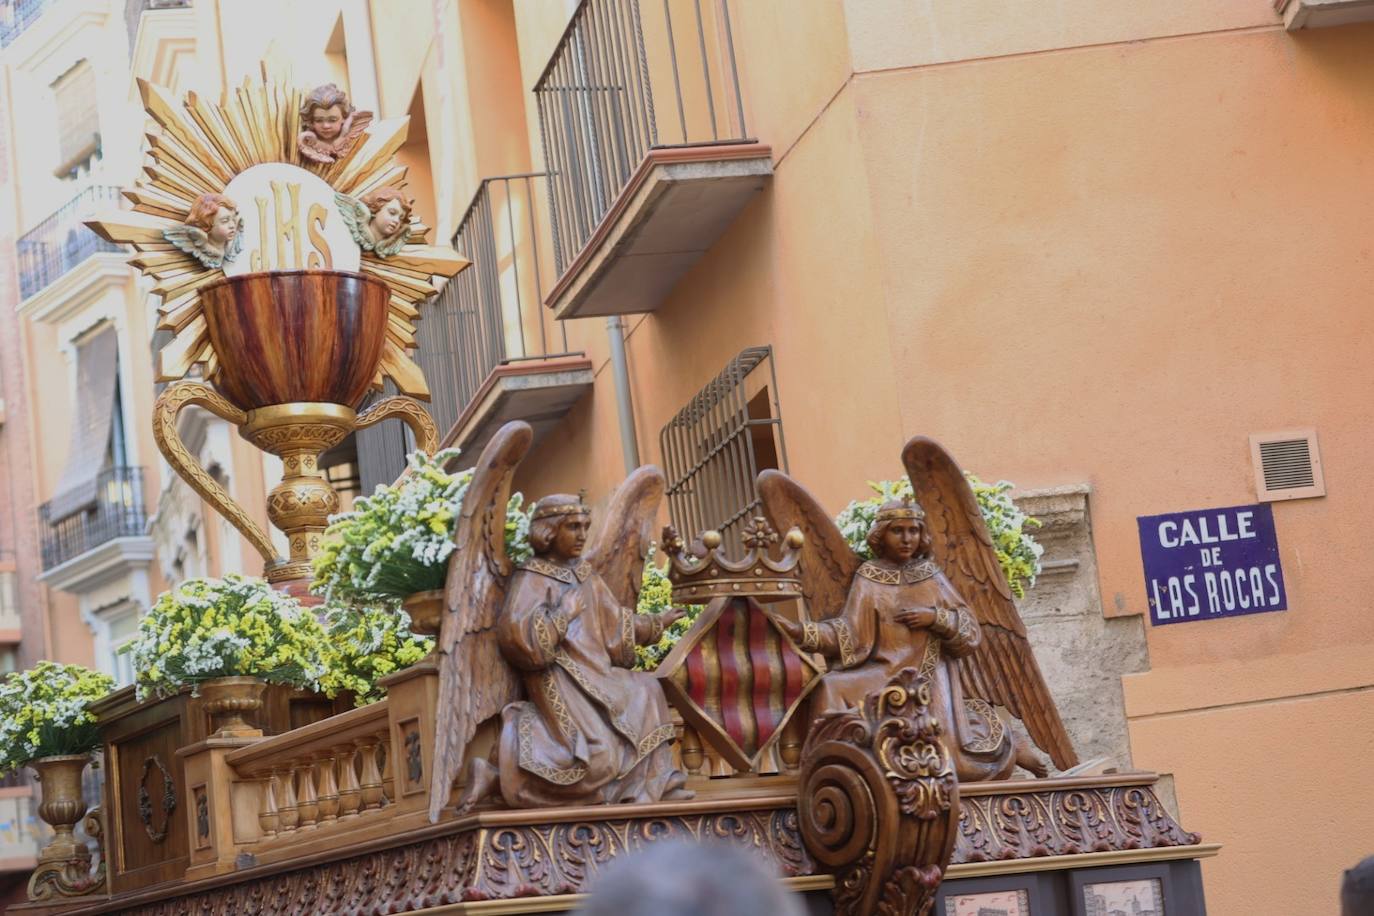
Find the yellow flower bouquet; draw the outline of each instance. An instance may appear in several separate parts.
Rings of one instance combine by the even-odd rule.
[[[247,675],[271,683],[318,690],[328,671],[328,642],[325,631],[313,613],[288,596],[271,588],[265,581],[231,574],[221,579],[192,579],[161,595],[142,621],[132,648],[138,699],[175,694],[184,686],[195,688],[204,680]]]
[[[9,673],[0,679],[0,775],[44,757],[87,754],[100,744],[94,715],[88,711],[88,704],[113,690],[114,682],[108,675],[79,666],[43,661],[30,670]]]

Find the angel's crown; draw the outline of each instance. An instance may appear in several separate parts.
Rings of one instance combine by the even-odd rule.
[[[925,513],[921,506],[910,497],[902,498],[900,505],[888,505],[880,509],[876,515],[875,522],[881,522],[902,519],[908,519],[922,521],[926,518]]]
[[[590,509],[585,502],[585,490],[580,490],[577,496],[576,502],[567,502],[560,500],[556,502],[541,500],[537,503],[531,521],[547,518],[567,515],[590,514]]]
[[[716,597],[751,597],[759,601],[791,600],[801,595],[801,584],[797,574],[804,538],[799,528],[792,528],[782,539],[763,517],[754,517],[743,531],[742,541],[747,551],[741,559],[730,559],[721,548],[723,540],[719,531],[709,530],[700,535],[699,548],[687,553],[683,540],[671,526],[664,528],[662,540],[663,548],[670,560],[668,574],[673,586],[674,603],[702,603]]]

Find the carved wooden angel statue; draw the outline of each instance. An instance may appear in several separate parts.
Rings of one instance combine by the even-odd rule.
[[[1044,762],[999,716],[993,705],[1002,706],[1022,720],[1033,741],[1063,770],[1078,760],[1037,664],[971,488],[952,457],[934,441],[918,436],[905,445],[903,460],[918,500],[885,502],[867,536],[875,559],[863,561],[850,547],[828,515],[799,484],[777,471],[763,471],[757,485],[768,515],[779,530],[800,526],[806,537],[801,569],[811,619],[802,623],[774,618],[804,650],[823,654],[831,665],[811,699],[811,715],[861,706],[866,696],[881,690],[902,668],[915,668],[930,679],[934,714],[943,726],[959,780],[1006,779],[1018,765],[1041,777],[1048,773]]]
[[[301,104],[300,113],[302,130],[298,136],[298,148],[302,156],[309,161],[321,164],[333,163],[347,154],[372,120],[373,114],[367,111],[357,111],[350,103],[346,94],[335,84],[331,83],[317,87],[308,93]]]
[[[399,189],[383,186],[360,199],[341,193],[335,193],[335,200],[352,237],[364,251],[373,251],[378,257],[385,258],[397,254],[409,240],[412,233],[411,218],[412,206]]]
[[[192,255],[207,268],[221,268],[224,262],[234,260],[242,249],[243,219],[233,201],[221,194],[211,193],[200,196],[193,204],[185,223],[163,230],[163,237],[181,251]]]
[[[647,616],[634,611],[650,529],[665,489],[663,473],[655,467],[639,468],[613,495],[599,534],[589,540],[590,511],[578,496],[554,495],[537,501],[529,533],[535,556],[513,571],[504,549],[504,521],[511,477],[531,440],[530,426],[516,421],[502,428],[483,452],[465,496],[455,532],[456,546],[447,579],[447,607],[440,634],[440,722],[431,787],[430,818],[437,821],[456,777],[464,770],[466,750],[482,720],[500,714],[500,735],[491,758],[466,760],[466,787],[458,807],[461,812],[496,794],[511,808],[652,801],[692,797],[670,753],[674,730],[663,691],[651,673],[634,671],[636,645],[654,642],[682,610]]]

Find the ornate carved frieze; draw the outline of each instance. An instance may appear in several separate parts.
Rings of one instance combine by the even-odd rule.
[[[1200,843],[1201,837],[1182,828],[1159,800],[1149,780],[1116,786],[1070,786],[1042,790],[1029,785],[1020,791],[1007,789],[980,795],[965,794],[960,801],[960,823],[953,860],[954,864],[1190,845]]]
[[[368,916],[468,901],[559,895],[583,892],[599,870],[615,858],[654,842],[669,839],[715,839],[753,849],[783,875],[811,875],[815,867],[802,845],[796,811],[789,807],[716,812],[683,811],[681,806],[663,805],[664,814],[599,819],[591,815],[608,812],[590,807],[583,819],[541,823],[497,823],[295,870],[255,878],[246,874],[242,883],[125,907],[93,908],[82,912],[126,913],[135,916],[227,916],[252,912],[258,916],[293,916],[309,912]]]

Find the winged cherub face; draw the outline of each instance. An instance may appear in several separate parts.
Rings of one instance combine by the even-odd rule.
[[[311,110],[309,120],[310,128],[320,140],[332,141],[338,137],[341,132],[345,117],[342,107],[338,105],[334,105],[327,108],[317,107]]]
[[[397,234],[401,227],[405,214],[405,208],[400,201],[393,199],[386,202],[373,216],[371,220],[371,228],[374,235],[377,239],[387,239]]]
[[[560,525],[551,546],[551,552],[560,559],[573,559],[581,556],[586,544],[590,525],[590,517],[584,514],[569,515]]]
[[[238,215],[236,210],[221,205],[217,210],[208,234],[210,241],[217,246],[223,247],[236,237],[238,230]]]
[[[889,521],[881,536],[881,553],[884,558],[896,563],[904,563],[913,558],[919,549],[923,530],[922,523],[915,519],[899,518]]]

